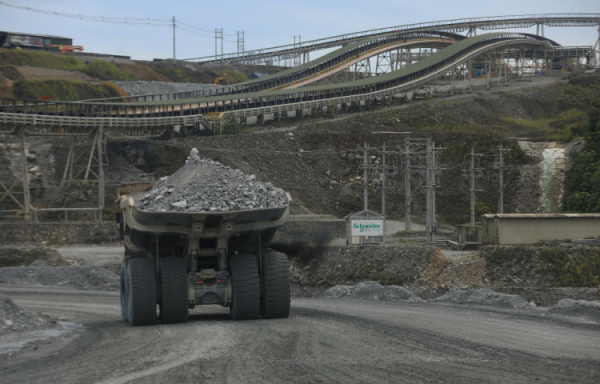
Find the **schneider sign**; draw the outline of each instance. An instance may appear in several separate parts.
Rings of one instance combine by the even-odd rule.
[[[351,236],[364,236],[368,237],[373,236],[383,236],[383,220],[352,220]]]

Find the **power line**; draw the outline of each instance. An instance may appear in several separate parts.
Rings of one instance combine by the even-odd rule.
[[[131,18],[121,18],[98,16],[93,16],[77,14],[73,14],[60,12],[43,10],[10,4],[0,1],[0,5],[33,12],[44,14],[70,18],[91,21],[112,23],[119,24],[145,25],[160,26],[170,26],[169,19]],[[163,24],[158,24],[155,22],[163,22]]]

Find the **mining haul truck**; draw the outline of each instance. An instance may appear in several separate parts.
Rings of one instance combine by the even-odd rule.
[[[155,184],[137,184],[120,188],[118,192],[121,211],[117,216],[117,221],[120,225],[120,235],[125,247],[125,255],[120,274],[120,296],[122,318],[135,326],[156,324],[158,303],[158,318],[165,324],[187,322],[190,309],[198,305],[220,305],[229,308],[230,316],[235,320],[254,319],[260,315],[264,318],[284,318],[289,316],[290,306],[290,287],[289,262],[284,254],[272,251],[269,247],[277,230],[285,224],[289,215],[289,206],[229,212],[148,212],[135,207],[135,202],[145,194]]]

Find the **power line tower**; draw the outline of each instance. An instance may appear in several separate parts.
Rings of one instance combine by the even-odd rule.
[[[363,164],[359,164],[359,168],[364,170],[363,181],[363,194],[364,200],[363,209],[368,211],[368,171],[373,169],[377,169],[377,165],[372,164],[371,160],[368,156],[368,151],[375,148],[370,147],[365,141],[364,147],[357,146],[357,151],[364,151]]]
[[[427,139],[426,155],[426,224],[426,237],[428,243],[436,243],[436,222],[435,189],[439,187],[438,181],[441,175],[440,154],[445,148],[439,147],[435,147],[435,142],[430,138]]]
[[[239,58],[240,56],[240,50],[243,57],[245,50],[244,43],[245,45],[244,36],[244,31],[241,31],[241,34],[238,30],[237,35],[237,54]]]
[[[412,228],[413,198],[413,194],[417,192],[423,188],[426,178],[426,167],[423,163],[423,158],[426,153],[426,147],[427,139],[418,139],[407,137],[405,140],[405,145],[403,153],[404,157],[404,162],[403,166],[404,170],[405,192],[405,231],[410,232]]]
[[[219,29],[215,28],[215,61],[218,60],[218,41],[220,38],[221,42],[221,61],[223,61],[223,36],[224,36],[223,32],[223,28]]]
[[[470,179],[470,184],[469,188],[470,194],[470,230],[469,232],[470,236],[474,236],[475,220],[475,191],[482,191],[482,188],[477,188],[477,184],[476,179],[479,179],[483,177],[483,172],[484,168],[478,167],[475,166],[475,158],[478,157],[479,158],[477,162],[479,164],[482,156],[485,156],[482,154],[476,154],[474,151],[474,146],[472,146],[470,156],[470,165],[469,169],[462,169],[462,177],[466,179]]]
[[[388,165],[388,159],[386,159],[386,154],[394,154],[396,151],[390,151],[386,150],[386,143],[383,144],[383,149],[379,151],[382,155],[382,164],[376,168],[381,172],[381,186],[377,188],[382,189],[382,207],[381,214],[385,217],[386,207],[386,193],[388,189],[395,189],[395,186],[387,186],[387,176],[396,176],[398,172],[398,167],[395,165]],[[385,225],[385,221],[384,219],[383,237],[383,241],[385,244],[385,236],[386,230]]]
[[[512,169],[512,167],[505,164],[505,159],[504,152],[510,153],[511,149],[509,148],[503,148],[501,143],[497,148],[498,153],[495,157],[493,168],[497,173],[498,179],[498,189],[499,193],[498,202],[498,213],[504,213],[503,207],[504,197],[504,189],[508,184],[504,178],[504,171],[508,171]]]

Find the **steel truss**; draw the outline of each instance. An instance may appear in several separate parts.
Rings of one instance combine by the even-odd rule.
[[[370,37],[393,33],[401,33],[421,31],[425,30],[451,32],[455,33],[468,31],[470,37],[476,34],[477,29],[484,30],[490,30],[537,27],[538,34],[544,35],[544,26],[553,27],[591,27],[600,25],[600,14],[588,13],[584,14],[538,14],[503,16],[460,19],[396,26],[359,32],[303,42],[301,46],[293,44],[244,52],[243,56],[239,57],[237,52],[223,55],[221,58],[224,63],[255,64],[263,64],[267,61],[274,62],[280,62],[313,51],[342,46]],[[187,59],[185,60],[203,63],[215,62],[215,56],[208,56]]]

